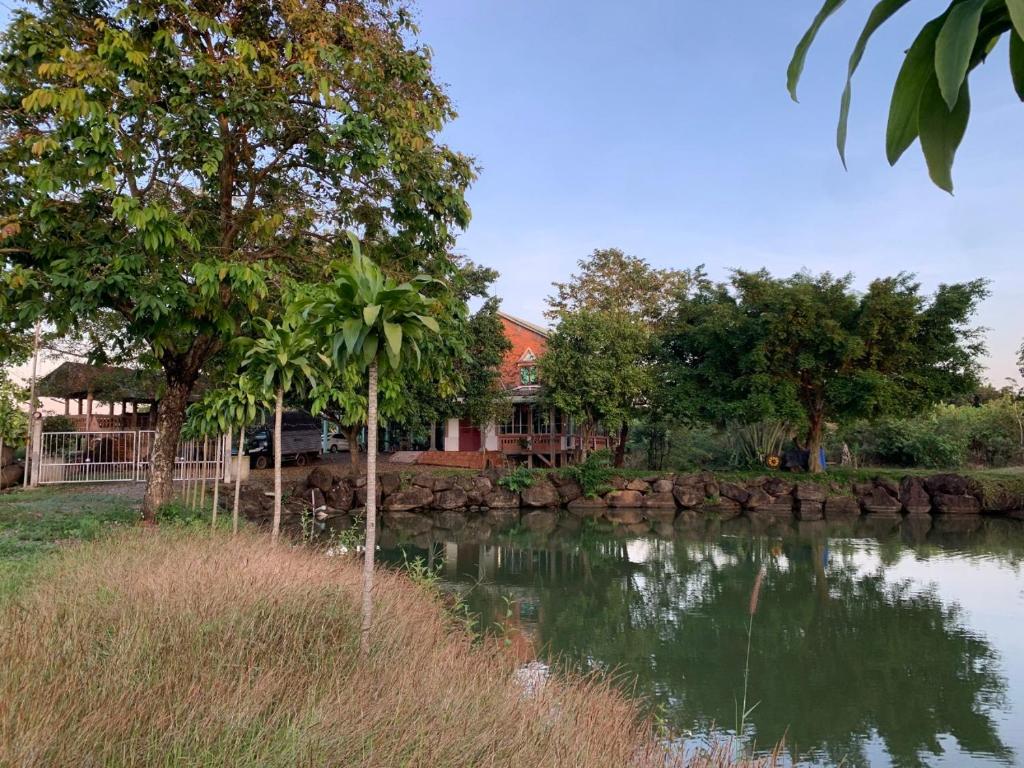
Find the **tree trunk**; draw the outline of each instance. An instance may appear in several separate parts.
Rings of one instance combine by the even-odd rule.
[[[142,505],[143,520],[154,524],[159,509],[171,501],[173,494],[173,482],[176,456],[181,429],[184,422],[187,403],[193,384],[188,381],[169,381],[164,395],[159,402],[157,413],[156,428],[149,464],[146,489]]]
[[[360,462],[359,455],[360,451],[358,441],[359,425],[346,427],[345,432],[349,448],[350,465],[354,467],[359,466]]]
[[[241,467],[245,453],[245,444],[246,438],[245,431],[245,427],[241,426],[239,432],[239,444],[238,461],[234,469],[234,494],[232,514],[232,533],[237,535],[239,522],[240,490],[240,481]]]
[[[810,417],[810,426],[808,432],[808,447],[809,453],[808,466],[810,473],[821,473],[824,469],[821,461],[820,450],[822,443],[823,414],[819,411],[814,411]]]
[[[620,468],[624,466],[626,442],[628,438],[629,430],[629,423],[624,421],[620,427],[618,444],[617,444],[614,457],[614,468]]]
[[[377,364],[375,359],[369,366],[368,378],[367,461],[366,489],[367,495],[365,521],[366,531],[362,596],[361,649],[364,655],[369,653],[371,628],[373,614],[372,591],[374,579],[375,546],[376,534],[376,475],[377,453]]]
[[[283,388],[278,388],[276,392],[275,411],[275,423],[273,439],[274,461],[274,498],[272,532],[271,537],[272,543],[276,543],[280,532],[282,507],[282,479],[281,474],[282,452],[281,438],[282,426],[283,398]]]

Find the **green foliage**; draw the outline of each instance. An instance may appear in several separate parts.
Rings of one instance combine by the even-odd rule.
[[[61,415],[52,415],[50,416],[45,416],[43,420],[43,429],[47,432],[76,432],[75,424],[69,417]]]
[[[24,444],[26,439],[28,424],[26,412],[21,405],[28,401],[29,393],[27,389],[14,383],[7,375],[5,370],[0,369],[0,436],[6,446],[19,446]]]
[[[594,498],[608,491],[611,487],[610,483],[614,473],[611,461],[612,457],[610,452],[606,450],[592,452],[582,461],[566,467],[561,470],[563,476],[576,482],[581,488],[586,498]]]
[[[535,481],[536,476],[532,470],[524,466],[519,466],[500,477],[497,482],[499,486],[516,493],[532,486]]]
[[[749,424],[729,424],[725,431],[731,448],[731,467],[764,467],[768,458],[774,455],[779,455],[792,433],[792,428],[784,422],[767,420]]]
[[[980,332],[967,324],[987,291],[983,281],[941,286],[930,299],[921,295],[920,286],[907,275],[874,280],[863,294],[851,290],[851,276],[798,274],[781,280],[762,272],[735,272],[729,285],[703,286],[692,296],[682,298],[662,341],[663,410],[680,421],[693,419],[720,424],[774,419],[805,427],[813,465],[825,421],[845,422],[855,418],[914,413],[942,400],[974,391],[979,357],[983,349]]]
[[[505,356],[512,346],[506,335],[498,313],[500,301],[491,297],[470,319],[467,327],[468,337],[465,356],[459,366],[464,385],[460,406],[461,415],[475,425],[483,426],[493,422],[503,422],[510,409],[511,403],[501,381],[501,366]]]
[[[1009,61],[1014,88],[1024,101],[1024,4],[1019,0],[951,0],[945,11],[925,24],[907,52],[893,89],[886,135],[886,153],[890,164],[895,164],[906,149],[918,138],[933,182],[948,193],[953,191],[952,168],[955,154],[965,133],[970,113],[969,74],[984,61],[1005,34],[1009,39]],[[872,10],[850,56],[846,82],[841,100],[836,145],[844,164],[852,80],[872,35],[898,11],[908,4],[909,0],[879,0]],[[794,100],[807,53],[823,23],[843,4],[843,0],[826,0],[796,48],[788,69],[787,85]]]

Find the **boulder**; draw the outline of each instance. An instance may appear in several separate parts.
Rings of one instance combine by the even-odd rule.
[[[12,463],[0,468],[0,488],[5,488],[17,486],[23,482],[24,474],[24,465]]]
[[[955,496],[960,496],[967,495],[971,489],[968,479],[960,475],[946,473],[928,477],[923,480],[923,484],[928,493],[933,496],[940,494]]]
[[[626,477],[618,476],[614,476],[610,479],[609,483],[613,489],[618,490],[622,490],[626,489],[627,483]]]
[[[600,517],[608,506],[607,502],[604,498],[598,497],[588,498],[582,496],[568,503],[567,509],[570,513],[578,517]]]
[[[558,492],[554,485],[545,479],[539,479],[529,487],[523,489],[520,494],[522,503],[525,506],[535,508],[550,508],[557,507],[560,502],[560,497]]]
[[[512,527],[518,523],[520,518],[518,508],[489,508],[482,518],[487,525],[495,530],[505,530]]]
[[[609,508],[605,514],[606,518],[611,522],[618,525],[631,525],[636,524],[644,520],[644,515],[642,510],[638,508]]]
[[[741,505],[746,503],[750,496],[749,490],[738,484],[730,482],[719,483],[719,494],[722,498],[734,501]]]
[[[636,491],[643,494],[648,493],[651,489],[649,483],[641,479],[633,479],[628,482],[626,486],[626,490]]]
[[[643,496],[639,491],[633,490],[615,490],[607,494],[606,499],[608,505],[612,507],[629,508],[640,508],[643,502]]]
[[[673,495],[679,506],[688,509],[696,508],[702,505],[705,500],[704,492],[702,486],[676,485],[673,489]]]
[[[757,486],[750,489],[749,497],[743,506],[747,509],[757,510],[773,503],[775,498]]]
[[[892,496],[898,498],[900,493],[900,484],[890,478],[884,477],[875,477],[875,485],[884,489]]]
[[[318,488],[314,488],[310,490],[308,496],[312,510],[319,510],[325,508],[326,506],[325,494]]]
[[[468,505],[468,495],[462,488],[455,487],[443,490],[435,490],[433,494],[433,500],[432,504],[435,509],[446,510],[450,510],[463,508]]]
[[[770,503],[758,508],[756,512],[779,517],[790,517],[793,513],[794,498],[789,495],[783,495],[776,498]]]
[[[660,478],[651,483],[651,491],[654,493],[672,493],[674,485],[673,480],[666,478]]]
[[[660,493],[650,493],[644,496],[642,506],[647,509],[669,509],[674,511],[676,508],[676,501],[672,493],[668,492],[662,492]]]
[[[484,505],[492,509],[517,509],[520,505],[520,498],[518,494],[500,486],[496,486],[484,496]]]
[[[325,500],[329,508],[345,512],[351,509],[354,501],[354,491],[347,483],[343,482],[337,486],[329,490],[325,495]]]
[[[389,495],[399,490],[401,486],[401,478],[399,474],[394,472],[390,472],[381,474],[378,479],[378,484],[381,490],[384,495]]]
[[[547,534],[555,530],[557,526],[558,518],[556,513],[544,510],[535,510],[523,515],[521,522],[524,528],[534,533]]]
[[[840,520],[856,518],[860,516],[861,510],[859,501],[855,498],[851,496],[830,496],[826,501],[824,505],[824,514],[827,519],[832,520]]]
[[[725,497],[721,497],[716,503],[707,507],[708,512],[716,515],[722,520],[728,520],[740,516],[742,511],[742,507],[740,503],[732,499]]]
[[[455,478],[451,476],[435,476],[434,480],[433,489],[435,492],[450,490],[456,486]]]
[[[383,516],[385,526],[399,532],[415,536],[429,532],[433,526],[433,520],[427,516],[405,511],[386,511]]]
[[[583,491],[580,485],[575,480],[567,480],[560,482],[557,486],[557,490],[561,503],[566,504],[573,502],[583,496]]]
[[[468,504],[476,506],[484,505],[488,494],[492,491],[493,487],[491,482],[488,478],[481,476],[467,478],[467,482],[462,486],[467,494]]]
[[[407,489],[399,491],[387,497],[383,503],[383,509],[388,512],[403,512],[416,509],[430,507],[433,502],[433,493],[427,488],[420,486],[413,486]]]
[[[901,480],[898,497],[901,503],[904,512],[911,515],[919,515],[928,514],[931,510],[931,500],[922,482],[918,477],[906,476]]]
[[[864,511],[869,514],[892,514],[899,513],[902,509],[902,505],[899,500],[889,493],[887,489],[880,485],[875,485],[869,493],[860,497],[859,501]]]
[[[326,466],[317,466],[309,474],[307,480],[307,486],[310,488],[315,488],[325,493],[329,492],[334,484],[335,479],[333,473]]]
[[[794,497],[800,501],[814,502],[823,503],[827,496],[826,488],[821,484],[813,482],[799,482],[795,484],[793,493]]]
[[[435,523],[437,527],[452,531],[458,531],[466,527],[467,521],[467,517],[464,513],[452,510],[446,510],[437,515],[435,519]]]
[[[361,506],[365,506],[367,502],[368,494],[367,488],[365,484],[356,488],[355,494],[356,498],[356,503]],[[376,494],[378,506],[382,505],[383,497],[383,493],[379,484],[376,489]]]
[[[413,485],[430,490],[434,490],[435,476],[427,472],[420,472],[412,478],[411,483]]]
[[[956,495],[944,493],[936,493],[933,497],[935,512],[940,515],[978,515],[981,511],[981,506],[979,501],[976,497],[968,495]]]
[[[794,488],[794,484],[780,477],[772,477],[765,481],[763,488],[766,492],[775,497],[785,496],[792,494]]]
[[[808,500],[798,498],[795,507],[794,513],[797,519],[801,521],[814,521],[823,519],[824,505],[824,501]]]

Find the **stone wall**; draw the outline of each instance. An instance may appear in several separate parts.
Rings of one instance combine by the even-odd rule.
[[[968,477],[952,474],[904,477],[899,481],[881,477],[865,482],[847,483],[811,481],[796,475],[778,473],[741,481],[723,479],[709,472],[636,478],[614,478],[607,493],[588,499],[578,485],[553,473],[538,473],[530,487],[516,493],[499,485],[500,472],[490,471],[475,475],[441,476],[425,472],[404,478],[395,472],[382,474],[378,485],[379,507],[384,527],[419,535],[435,528],[453,531],[483,527],[500,530],[517,525],[542,533],[590,518],[635,532],[699,526],[708,520],[726,521],[742,517],[754,521],[863,521],[880,530],[900,523],[904,520],[977,519],[982,514],[1021,514],[1003,499],[987,499],[982,489]],[[321,465],[290,490],[284,503],[286,515],[295,516],[316,508],[320,517],[359,517],[366,503],[365,479]],[[248,517],[269,517],[272,500],[263,490],[246,489],[243,509]]]

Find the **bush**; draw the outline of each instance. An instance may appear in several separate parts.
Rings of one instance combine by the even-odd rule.
[[[583,462],[562,469],[562,476],[572,480],[579,484],[586,498],[594,498],[611,489],[610,482],[614,472],[612,466],[612,453],[606,449],[590,453]]]
[[[52,415],[44,417],[43,422],[43,430],[47,432],[76,432],[75,423],[68,417],[61,415]]]
[[[532,470],[524,466],[520,466],[498,478],[497,482],[499,486],[516,493],[532,486],[535,476]]]
[[[527,695],[515,676],[516,660],[497,643],[475,645],[453,627],[438,596],[397,573],[379,572],[375,589],[376,621],[369,656],[359,652],[361,564],[347,557],[326,557],[307,549],[270,544],[265,537],[245,534],[235,537],[163,529],[132,532],[67,552],[30,591],[0,614],[0,765],[179,765],[284,766],[305,765],[470,767],[479,765],[610,766],[670,766],[683,763],[682,755],[669,755],[634,705],[600,681],[550,678]]]

